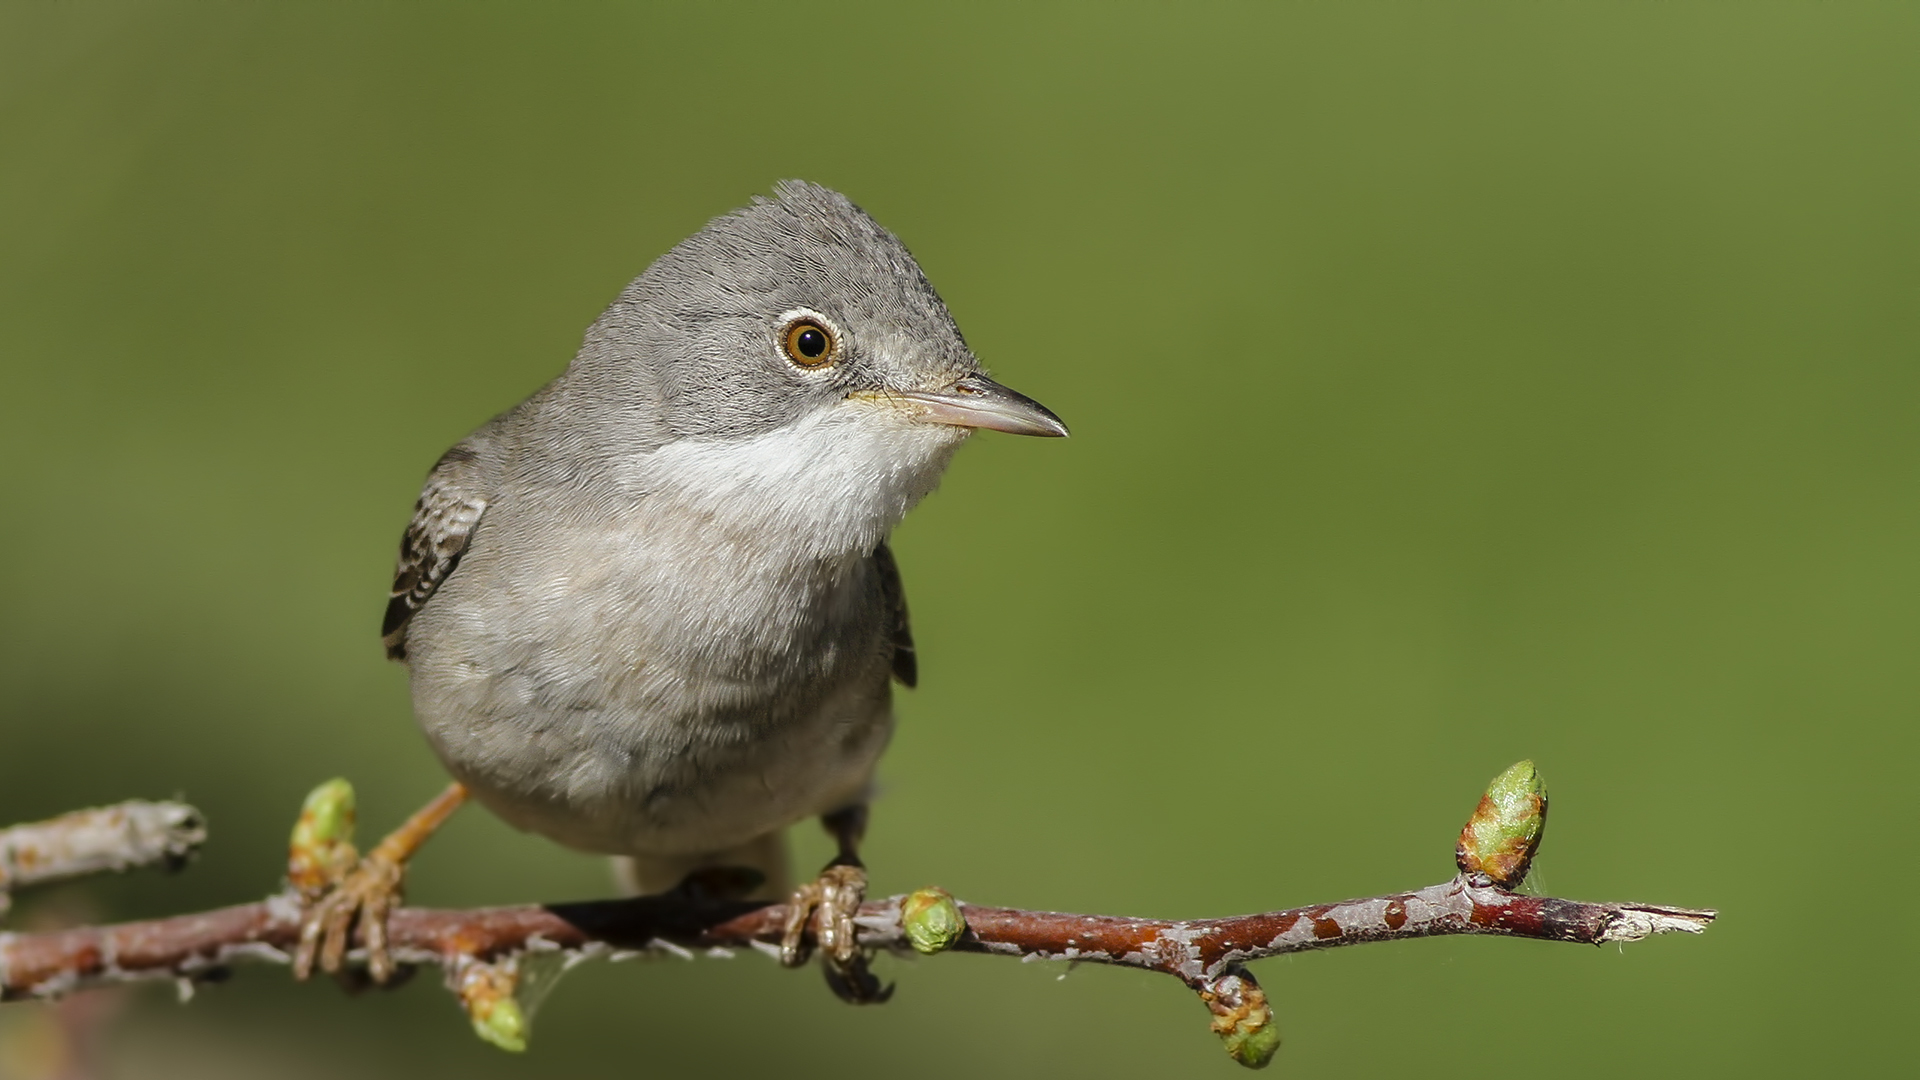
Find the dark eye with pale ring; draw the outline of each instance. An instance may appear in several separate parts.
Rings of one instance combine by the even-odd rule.
[[[808,368],[820,367],[833,359],[834,339],[831,333],[818,322],[808,319],[800,319],[789,325],[784,333],[782,343],[787,357],[797,365]]]

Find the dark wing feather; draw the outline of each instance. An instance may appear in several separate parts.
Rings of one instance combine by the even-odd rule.
[[[430,473],[401,542],[396,574],[382,626],[383,643],[389,659],[405,659],[407,623],[455,568],[467,548],[473,532],[488,504],[476,483],[478,452],[465,442],[448,451]]]
[[[887,544],[883,542],[877,548],[874,555],[876,566],[881,576],[882,588],[892,615],[892,671],[895,678],[910,689],[917,684],[917,659],[911,631],[906,598],[897,563]]]

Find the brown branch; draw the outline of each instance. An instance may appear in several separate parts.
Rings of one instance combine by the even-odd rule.
[[[857,916],[860,946],[873,950],[958,951],[1129,967],[1172,974],[1198,993],[1234,1058],[1254,1068],[1266,1064],[1278,1042],[1264,994],[1243,965],[1251,961],[1306,950],[1438,935],[1481,934],[1592,944],[1635,941],[1664,932],[1700,933],[1715,917],[1715,911],[1529,896],[1514,891],[1538,847],[1545,820],[1546,796],[1530,763],[1523,762],[1496,779],[1459,840],[1456,878],[1415,891],[1229,918],[1182,921],[1045,912],[955,903],[938,889],[867,902]],[[637,951],[728,953],[746,946],[777,956],[787,917],[787,905],[718,900],[685,891],[626,900],[465,910],[399,909],[389,918],[388,939],[394,958],[405,965],[441,965],[482,1037],[513,1050],[524,1046],[525,1018],[514,998],[521,958],[546,953],[567,961]],[[178,980],[186,991],[194,982],[220,979],[239,961],[288,962],[298,942],[304,901],[293,891],[266,901],[175,918],[49,932],[0,934],[0,1000],[47,998],[94,986],[150,979]],[[348,959],[365,963],[364,937]]]
[[[1196,985],[1249,961],[1313,949],[1438,935],[1487,934],[1589,944],[1633,941],[1665,932],[1700,932],[1715,918],[1715,912],[1639,904],[1593,903],[1513,893],[1463,877],[1411,892],[1229,918],[1183,921],[1060,913],[960,904],[967,927],[953,951],[1107,964],[1163,972]],[[531,951],[598,953],[656,950],[778,949],[787,906],[701,900],[670,894],[613,901],[459,910],[404,908],[393,913],[388,932],[395,954],[403,963],[452,965],[467,960],[494,962]],[[277,898],[193,915],[50,932],[0,934],[0,1001],[53,996],[97,985],[147,979],[218,979],[237,960],[287,962],[299,934],[300,908],[287,898]],[[900,895],[864,904],[858,920],[864,947],[905,951]]]

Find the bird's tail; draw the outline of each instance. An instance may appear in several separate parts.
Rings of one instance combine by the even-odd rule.
[[[792,884],[785,830],[780,828],[733,849],[709,853],[669,856],[643,855],[613,857],[612,862],[616,885],[628,895],[649,895],[673,889],[695,871],[721,867],[746,867],[764,874],[764,883],[749,895],[756,899],[782,899],[792,890]]]

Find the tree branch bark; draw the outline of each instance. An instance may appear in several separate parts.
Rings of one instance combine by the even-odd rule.
[[[1589,944],[1635,941],[1663,932],[1702,932],[1715,916],[1713,911],[1627,903],[1595,903],[1515,894],[1462,876],[1415,891],[1234,917],[1186,921],[1059,913],[960,903],[967,928],[951,950],[1036,959],[1099,963],[1162,972],[1194,985],[1239,964],[1300,951],[1438,935],[1487,934]],[[636,951],[777,950],[786,918],[786,905],[704,900],[671,894],[611,901],[459,910],[404,908],[393,913],[388,932],[397,959],[404,963],[451,966],[463,961],[494,962],[527,952],[558,951],[594,955]],[[150,979],[219,979],[238,961],[288,962],[299,933],[301,908],[287,897],[164,919],[46,932],[0,934],[0,1000],[52,997],[93,986]],[[900,895],[863,904],[858,921],[864,948],[906,951]]]
[[[957,903],[939,889],[867,902],[856,919],[861,947],[872,950],[955,951],[1128,967],[1170,974],[1192,988],[1214,1015],[1213,1025],[1236,1060],[1251,1067],[1266,1065],[1279,1041],[1264,994],[1244,965],[1251,961],[1308,950],[1440,935],[1493,935],[1600,945],[1673,932],[1700,933],[1715,919],[1715,911],[1631,903],[1596,903],[1515,893],[1541,840],[1546,797],[1530,762],[1522,762],[1497,778],[1462,832],[1456,851],[1457,877],[1413,891],[1227,918],[1184,921],[1048,912]],[[526,1016],[515,998],[521,960],[543,954],[571,961],[641,951],[726,954],[743,947],[779,956],[787,905],[710,898],[691,889],[625,900],[464,910],[398,909],[388,921],[392,957],[403,965],[440,965],[482,1037],[511,1050],[525,1046]],[[221,980],[240,961],[289,962],[299,940],[305,900],[294,889],[266,901],[171,918],[49,932],[0,934],[0,1000],[44,999],[100,985],[157,979],[176,980],[187,993],[196,982]],[[358,928],[350,963],[364,964],[364,928]]]

